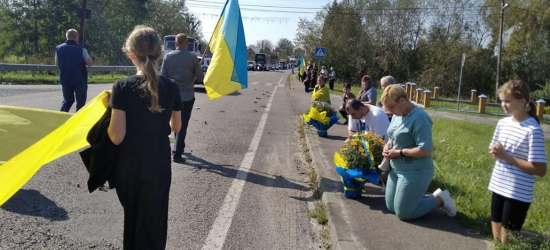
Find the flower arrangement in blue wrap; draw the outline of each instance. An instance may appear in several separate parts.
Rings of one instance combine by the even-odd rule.
[[[335,151],[334,162],[336,166],[336,171],[341,177],[344,187],[344,194],[346,198],[355,199],[361,197],[363,187],[366,182],[370,182],[374,184],[378,184],[380,180],[381,171],[376,168],[382,162],[383,158],[382,154],[384,146],[384,140],[370,131],[364,134],[357,134],[352,137],[352,139],[347,140],[341,150],[342,155]]]
[[[309,125],[314,126],[317,130],[318,136],[325,137],[328,135],[327,130],[335,124],[339,119],[336,112],[329,103],[316,101],[312,105],[309,110],[308,114],[303,114],[305,122]]]

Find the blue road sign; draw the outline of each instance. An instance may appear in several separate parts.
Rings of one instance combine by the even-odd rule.
[[[314,58],[320,59],[324,59],[326,56],[326,48],[324,47],[316,47],[314,53]]]

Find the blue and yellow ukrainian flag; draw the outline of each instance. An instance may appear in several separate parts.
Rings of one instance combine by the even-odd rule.
[[[247,50],[242,20],[238,0],[228,0],[225,5],[217,24],[209,44],[210,52],[214,54],[205,77],[204,83],[209,100],[215,99],[225,95],[233,93],[241,89],[247,88],[248,84],[247,57]]]
[[[89,145],[86,139],[88,133],[91,128],[101,117],[106,109],[103,103],[108,101],[108,94],[104,91],[73,115],[63,112],[0,105],[0,206],[12,196],[44,165],[58,158]]]
[[[305,70],[306,65],[304,56],[303,54],[301,58],[300,69],[300,75],[303,75]]]

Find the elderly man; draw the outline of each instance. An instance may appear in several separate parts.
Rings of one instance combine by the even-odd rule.
[[[162,64],[161,71],[161,75],[175,80],[179,87],[181,99],[183,105],[181,114],[182,122],[182,126],[180,132],[176,134],[175,148],[173,151],[173,162],[183,163],[186,160],[182,157],[185,147],[185,138],[192,110],[195,102],[194,91],[194,81],[203,82],[204,75],[200,66],[198,58],[194,55],[187,51],[188,41],[186,34],[181,33],[176,35],[175,40],[176,50],[167,54],[165,59]]]
[[[79,34],[75,29],[69,29],[66,33],[66,41],[56,47],[55,63],[59,69],[59,75],[60,83],[62,86],[63,99],[60,111],[69,112],[76,98],[76,109],[77,111],[85,105],[87,94],[87,70],[86,66],[91,66],[93,62],[85,48],[77,43]]]
[[[357,133],[362,133],[371,132],[383,138],[386,143],[388,140],[387,130],[389,126],[389,121],[386,115],[383,110],[375,106],[368,104],[364,104],[358,99],[352,98],[354,99],[349,99],[346,103],[346,110],[349,115],[348,134],[350,137]]]

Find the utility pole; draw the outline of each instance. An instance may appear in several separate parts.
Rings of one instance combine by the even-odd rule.
[[[500,23],[499,38],[499,47],[497,61],[497,73],[496,77],[495,94],[495,101],[498,101],[498,88],[500,83],[501,67],[502,41],[503,31],[504,11],[508,6],[509,5],[505,3],[505,0],[502,0],[501,13]]]
[[[86,14],[86,10],[87,0],[82,0],[81,7],[81,18],[80,23],[79,38],[79,42],[81,45],[85,45],[85,26]]]

